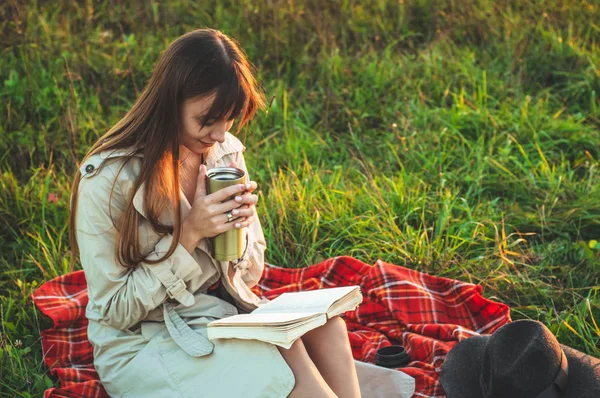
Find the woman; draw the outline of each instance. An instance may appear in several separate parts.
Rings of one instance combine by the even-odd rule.
[[[258,283],[264,264],[265,239],[255,211],[257,182],[225,188],[210,194],[206,194],[205,175],[208,168],[232,165],[247,170],[242,153],[245,148],[237,138],[228,132],[237,118],[239,131],[265,103],[250,65],[235,41],[216,30],[201,29],[186,34],[174,41],[162,55],[145,89],[127,114],[91,147],[75,176],[72,189],[70,235],[74,259],[79,256],[87,279],[89,298],[86,315],[89,320],[88,337],[94,348],[94,364],[105,389],[111,397],[195,397],[200,396],[245,397],[351,397],[361,395],[344,322],[338,317],[305,335],[288,350],[257,341],[231,339],[210,341],[206,337],[206,326],[210,321],[255,309],[261,300],[249,289]],[[243,228],[246,249],[238,262],[217,261],[211,257],[209,238],[233,228]]]

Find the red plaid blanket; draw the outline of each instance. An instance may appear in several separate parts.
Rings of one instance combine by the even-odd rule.
[[[416,391],[414,397],[445,397],[439,381],[440,368],[448,351],[459,341],[477,334],[491,333],[510,320],[508,306],[485,299],[481,294],[481,286],[434,276],[380,261],[372,266],[350,257],[336,257],[305,268],[287,269],[266,265],[260,284],[254,288],[255,293],[271,299],[284,292],[316,289],[337,286],[360,285],[364,298],[363,302],[356,310],[343,315],[347,324],[354,357],[364,362],[374,362],[376,349],[392,344],[404,344],[413,362],[400,370],[416,378]],[[85,310],[88,299],[84,271],[77,271],[56,278],[43,284],[31,295],[40,310],[54,320],[54,327],[42,332],[42,344],[45,362],[61,383],[61,387],[47,390],[44,397],[107,397],[92,364],[92,348],[87,340]]]

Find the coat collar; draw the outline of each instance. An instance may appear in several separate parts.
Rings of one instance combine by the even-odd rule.
[[[208,169],[215,167],[218,161],[225,156],[229,154],[245,151],[246,148],[237,137],[226,131],[225,141],[222,143],[217,142],[207,153],[205,160],[206,165]],[[123,148],[125,149],[108,150],[102,151],[91,157],[81,164],[80,169],[82,176],[87,174],[86,168],[91,165],[93,166],[92,170],[98,169],[101,163],[108,159],[121,157],[132,156],[143,158],[143,152],[136,152],[134,148]],[[143,182],[134,195],[133,200],[134,207],[142,216],[147,217],[144,207],[145,184]],[[172,226],[174,219],[173,210],[168,208],[163,212],[159,218],[160,222],[166,225]],[[180,190],[180,205],[182,213],[182,217],[185,218],[189,212],[191,207],[185,195]]]

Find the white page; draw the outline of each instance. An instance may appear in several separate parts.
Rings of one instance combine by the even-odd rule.
[[[328,288],[316,290],[288,293],[284,293],[267,304],[261,306],[252,312],[252,314],[292,313],[326,313],[330,306],[336,301],[354,290],[359,290],[359,286],[349,286],[343,287]]]
[[[211,326],[213,322],[209,323],[208,331],[208,338],[211,340],[219,338],[233,338],[257,340],[277,345],[286,348],[290,348],[294,341],[295,341],[307,332],[325,324],[327,319],[325,315],[321,314],[295,324],[290,325],[289,329],[283,330],[275,326],[271,326],[257,327],[253,326],[249,327],[242,324],[227,327]]]
[[[296,323],[297,321],[316,316],[316,313],[280,313],[270,314],[272,313],[264,314],[258,314],[254,313],[231,316],[218,320],[209,323],[208,326],[218,327],[220,325],[230,325],[228,324],[242,325],[249,324],[253,326],[269,325],[276,324]]]

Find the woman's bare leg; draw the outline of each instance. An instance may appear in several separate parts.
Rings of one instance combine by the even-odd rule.
[[[302,337],[306,350],[322,376],[337,396],[344,398],[360,397],[360,390],[355,366],[350,345],[345,322],[338,315],[330,320],[324,325],[307,333]]]
[[[284,359],[290,367],[295,377],[295,384],[294,388],[288,397],[295,398],[303,398],[307,397],[316,398],[336,398],[335,394],[321,375],[319,371],[309,356],[301,338],[299,339],[288,349],[277,347],[281,353]]]

